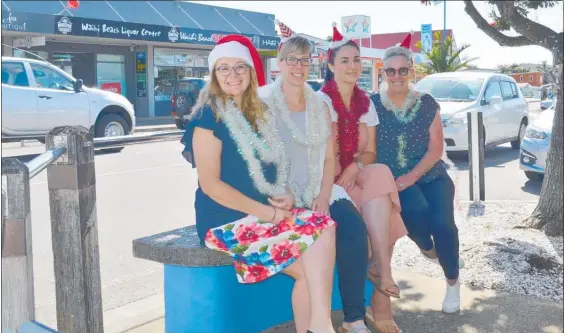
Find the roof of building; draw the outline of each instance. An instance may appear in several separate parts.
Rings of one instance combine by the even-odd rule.
[[[405,38],[409,32],[398,32],[396,33],[374,34],[371,35],[371,44],[369,38],[362,39],[362,47],[371,47],[377,49],[386,49],[401,43]],[[420,52],[421,50],[414,45],[421,39],[421,31],[414,31],[412,36],[411,41],[410,49],[415,52]],[[447,36],[453,36],[453,31],[450,29],[446,29]],[[441,36],[443,30],[433,30],[433,35],[437,32],[441,32]],[[358,39],[354,40],[358,43]]]
[[[271,14],[261,13],[200,4],[177,0],[161,1],[96,1],[86,0],[80,1],[79,8],[71,9],[65,6],[66,1],[34,1],[2,0],[2,10],[30,13],[54,15],[65,15],[104,20],[164,26],[171,26],[207,30],[211,30],[269,36],[276,36],[274,20],[275,16]]]

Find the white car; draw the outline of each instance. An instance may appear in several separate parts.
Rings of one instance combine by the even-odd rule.
[[[482,112],[486,146],[493,146],[509,142],[514,149],[518,149],[523,138],[529,121],[528,105],[515,80],[511,77],[503,74],[483,72],[464,71],[433,74],[425,77],[415,85],[417,90],[431,94],[439,104],[443,127],[446,151],[468,151],[468,133],[467,112],[477,110]]]
[[[83,86],[82,81],[74,78],[50,63],[33,59],[24,58],[2,57],[2,123],[1,127],[2,141],[9,141],[25,139],[36,139],[44,143],[46,134],[56,127],[61,126],[83,126],[91,131],[94,137],[100,137],[128,135],[133,133],[135,126],[135,117],[133,105],[122,95],[107,91]]]

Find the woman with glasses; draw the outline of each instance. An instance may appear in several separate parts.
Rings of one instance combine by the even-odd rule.
[[[394,175],[402,208],[401,214],[408,231],[408,235],[420,249],[423,257],[441,266],[447,279],[445,296],[442,306],[443,312],[450,313],[460,310],[460,302],[459,267],[464,264],[459,257],[459,247],[458,232],[454,218],[454,202],[455,188],[442,160],[444,148],[442,125],[438,103],[430,95],[417,92],[411,82],[414,76],[412,55],[410,48],[411,35],[409,34],[401,45],[387,49],[383,58],[383,80],[378,93],[370,97],[375,105],[380,122],[377,135],[377,161],[387,165]]]
[[[304,293],[308,303],[307,322],[303,323],[302,333],[333,333],[330,309],[335,250],[335,222],[325,215],[301,208],[294,208],[294,198],[287,188],[288,175],[286,167],[287,159],[284,148],[268,110],[257,94],[258,86],[263,85],[265,79],[259,54],[247,37],[231,35],[221,39],[209,55],[211,80],[200,93],[199,99],[186,129],[183,140],[185,144],[184,156],[197,170],[199,181],[195,202],[196,226],[200,238],[207,247],[229,254],[233,258],[237,280],[241,283],[255,283],[282,272],[296,279],[293,294]]]
[[[324,86],[318,91],[319,95],[330,108],[334,134],[337,139],[336,184],[345,188],[361,213],[367,227],[372,257],[367,277],[376,287],[372,300],[374,324],[379,331],[387,333],[400,331],[393,319],[390,297],[400,298],[400,291],[393,279],[391,268],[391,258],[393,246],[398,239],[407,233],[401,219],[399,198],[392,174],[386,165],[376,164],[376,147],[379,143],[376,139],[376,130],[378,119],[374,105],[364,91],[356,85],[362,70],[360,50],[357,44],[344,38],[333,25],[333,39],[328,54],[328,68]]]
[[[336,261],[339,284],[339,289],[343,307],[344,322],[337,332],[362,333],[370,333],[365,325],[365,284],[367,271],[368,251],[366,229],[364,222],[344,189],[334,184],[334,168],[335,164],[334,145],[331,129],[329,111],[306,81],[308,77],[311,63],[311,44],[307,39],[300,36],[294,36],[288,39],[284,39],[278,54],[278,64],[281,74],[274,83],[260,89],[259,93],[274,114],[277,127],[282,139],[289,163],[288,182],[297,206],[307,208],[323,214],[328,214],[338,223],[336,239]],[[292,298],[297,332],[304,332],[308,317],[310,305],[305,288],[300,293],[296,288]]]

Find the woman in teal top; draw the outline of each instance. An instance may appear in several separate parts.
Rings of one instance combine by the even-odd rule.
[[[383,60],[383,80],[379,92],[371,97],[375,105],[380,123],[377,130],[377,162],[388,165],[396,180],[402,209],[401,214],[409,236],[418,246],[425,258],[441,266],[447,279],[446,292],[442,307],[444,312],[451,313],[460,310],[459,257],[459,239],[454,217],[454,202],[455,188],[442,160],[444,145],[439,105],[431,95],[419,93],[412,86],[410,82],[413,76],[413,58],[407,42],[406,47],[400,46],[392,47],[386,50]]]

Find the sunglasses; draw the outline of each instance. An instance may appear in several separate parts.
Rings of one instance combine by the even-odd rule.
[[[409,68],[402,67],[397,70],[393,68],[387,68],[384,70],[387,76],[391,77],[396,75],[396,72],[398,72],[400,76],[407,76],[409,73]]]

